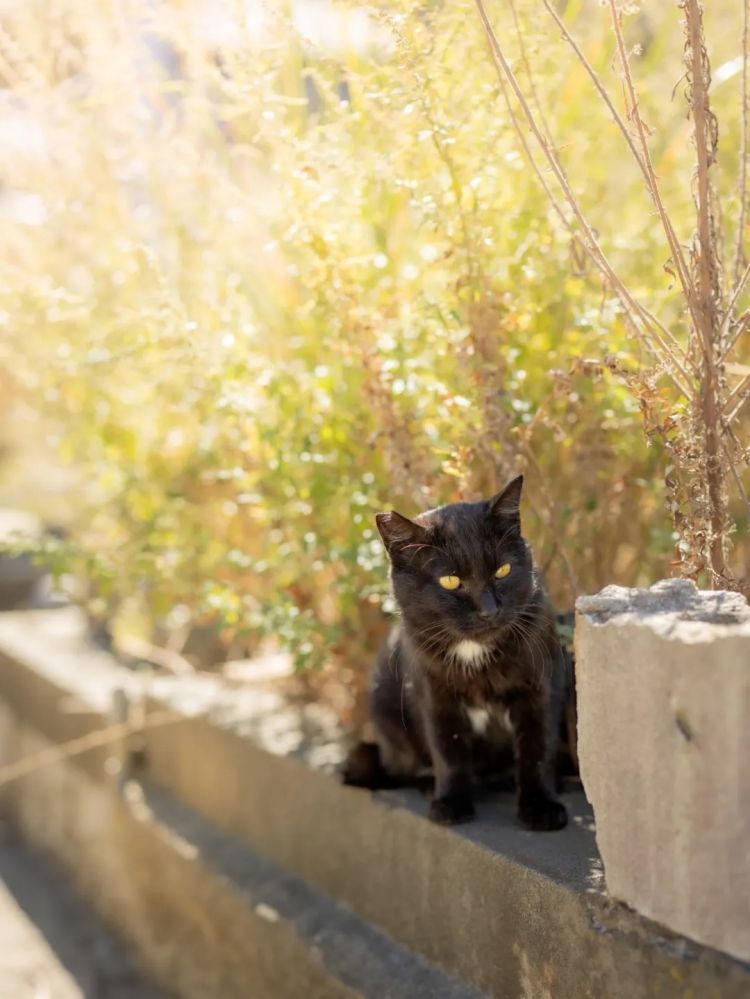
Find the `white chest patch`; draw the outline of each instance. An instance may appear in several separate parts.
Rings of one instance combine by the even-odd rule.
[[[483,735],[488,727],[490,720],[490,716],[489,712],[486,708],[466,707],[467,712],[473,732],[477,735]]]
[[[478,642],[471,640],[462,640],[453,647],[453,653],[456,659],[466,666],[477,666],[481,664],[485,658],[487,653],[487,647]]]

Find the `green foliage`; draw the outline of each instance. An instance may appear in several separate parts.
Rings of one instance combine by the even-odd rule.
[[[385,559],[374,528],[373,512],[394,506],[409,515],[436,503],[489,494],[520,467],[528,473],[526,526],[559,604],[610,582],[643,584],[670,572],[674,541],[664,500],[664,455],[643,435],[638,399],[606,370],[605,355],[636,371],[648,363],[632,340],[613,295],[588,267],[523,161],[472,4],[397,3],[370,10],[366,45],[326,49],[304,41],[289,19],[267,15],[262,35],[239,21],[239,5],[221,9],[236,33],[213,45],[191,18],[192,7],[174,4],[126,24],[85,0],[54,0],[55,18],[33,2],[9,18],[16,47],[7,73],[26,120],[37,122],[46,150],[17,150],[2,163],[6,183],[44,217],[8,223],[0,283],[9,332],[7,364],[58,428],[61,447],[85,484],[71,500],[71,533],[63,568],[84,573],[111,614],[135,610],[155,628],[181,608],[193,621],[215,621],[229,633],[277,634],[306,665],[337,657],[361,662],[377,638],[387,587]],[[623,277],[682,332],[679,306],[648,201],[583,73],[527,1],[518,9],[536,96],[560,142],[573,184]],[[647,117],[660,121],[653,157],[679,228],[690,235],[690,162],[683,105],[668,96],[681,75],[681,36],[674,11],[650,6],[627,23],[633,42],[644,46],[636,64]],[[567,5],[590,59],[611,83],[613,42],[593,5]],[[736,94],[726,85],[714,96],[724,128],[737,132]],[[147,45],[158,40],[179,54],[180,74],[158,70]],[[345,7],[333,16],[341,37],[361,23],[362,13]],[[497,28],[517,37],[507,10]]]

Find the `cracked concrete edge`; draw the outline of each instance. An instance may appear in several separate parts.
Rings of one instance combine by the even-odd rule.
[[[576,603],[577,620],[583,618],[594,626],[608,624],[639,623],[683,640],[694,641],[701,639],[710,641],[713,637],[738,634],[750,636],[750,606],[740,593],[720,590],[712,591],[699,590],[693,581],[675,578],[662,580],[647,588],[630,588],[610,584],[597,594],[578,597]]]

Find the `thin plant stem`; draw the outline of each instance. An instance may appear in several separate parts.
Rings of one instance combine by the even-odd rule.
[[[184,720],[186,716],[170,710],[153,713],[138,723],[130,721],[115,724],[86,734],[61,744],[51,746],[0,767],[0,788],[28,776],[43,767],[75,757],[91,750],[113,744],[123,738],[149,729]]]
[[[558,27],[565,41],[570,45],[579,61],[586,71],[626,142],[643,175],[646,186],[657,208],[678,273],[683,290],[685,294],[685,283],[686,265],[669,217],[664,209],[643,131],[642,121],[636,109],[634,114],[640,127],[644,149],[643,156],[639,151],[626,125],[597,73],[557,12],[548,0],[543,0],[546,9]],[[682,346],[670,332],[666,331],[670,346],[687,361],[687,356]],[[620,26],[616,24],[616,34],[621,41]],[[627,58],[624,49],[621,53],[621,60]]]
[[[687,0],[683,3],[690,81],[690,109],[693,119],[697,161],[696,205],[698,216],[695,301],[698,323],[696,331],[702,348],[702,365],[699,402],[705,437],[704,446],[705,471],[709,505],[708,514],[711,530],[708,548],[715,583],[723,580],[726,574],[724,543],[726,522],[725,471],[720,455],[721,430],[720,375],[718,367],[717,346],[719,328],[716,295],[716,275],[718,266],[711,208],[711,190],[709,172],[715,157],[711,135],[711,115],[708,92],[709,74],[703,36],[702,13],[698,0]]]
[[[750,277],[750,262],[748,264],[737,282],[724,319],[719,337],[720,344],[726,335],[737,303]],[[746,328],[746,324],[740,322],[737,329],[727,343],[722,345],[722,360],[726,359],[728,355],[734,347],[739,337]]]
[[[553,144],[553,137],[538,94],[530,62],[527,52],[521,29],[515,0],[510,0],[510,7],[512,14],[516,36],[522,61],[524,66],[536,112],[549,144]]]
[[[597,267],[606,277],[637,330],[642,325],[650,334],[652,342],[658,344],[664,354],[660,356],[654,347],[653,351],[679,391],[688,399],[692,399],[691,377],[679,360],[665,343],[662,333],[669,335],[669,331],[640,303],[634,298],[615,272],[601,248],[590,224],[582,212],[553,148],[542,133],[537,121],[500,46],[482,0],[475,0],[498,75],[507,80],[542,151],[563,193],[564,197],[583,232],[582,244]],[[556,200],[546,183],[544,187],[554,204]],[[683,384],[674,369],[686,380]],[[522,134],[515,118],[515,128]],[[565,217],[558,205],[558,214]],[[649,343],[648,337],[644,337],[644,342]]]
[[[734,288],[738,286],[741,280],[740,272],[745,258],[743,246],[744,242],[744,231],[747,200],[748,121],[748,9],[750,5],[750,0],[743,0],[742,58],[741,105],[740,173],[740,212],[736,237],[735,255],[733,272],[734,276]]]
[[[730,412],[725,417],[727,424],[733,423],[736,419],[744,406],[750,398],[750,393],[745,392]]]
[[[692,284],[685,260],[670,219],[664,207],[650,154],[644,123],[640,113],[638,96],[633,82],[628,55],[625,46],[620,19],[614,0],[609,0],[613,29],[617,44],[620,62],[631,107],[631,113],[636,126],[643,158],[637,157],[646,181],[647,187],[655,203],[672,255],[673,262],[682,288],[684,297],[694,323],[697,321],[693,303]]]

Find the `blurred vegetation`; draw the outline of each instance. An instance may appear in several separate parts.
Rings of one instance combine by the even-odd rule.
[[[372,522],[375,510],[394,507],[410,515],[437,503],[487,496],[519,468],[527,471],[526,528],[559,606],[608,583],[647,584],[676,570],[675,533],[664,499],[667,462],[658,438],[644,434],[639,395],[607,369],[605,357],[634,372],[650,366],[613,296],[554,212],[521,155],[473,3],[395,2],[367,8],[310,2],[280,11],[231,3],[95,3],[91,0],[27,0],[4,11],[0,39],[5,124],[0,135],[2,363],[18,390],[34,403],[84,485],[67,499],[68,540],[49,553],[58,569],[86,580],[85,596],[97,610],[159,639],[189,624],[217,625],[225,637],[274,635],[291,648],[301,665],[332,663],[347,680],[372,654],[388,604],[385,559]],[[622,279],[680,336],[683,308],[650,200],[585,72],[532,0],[491,10],[535,107],[548,119],[573,185]],[[627,14],[625,26],[657,173],[679,237],[687,243],[692,230],[690,127],[681,93],[683,40],[676,5],[658,3]],[[707,10],[727,228],[732,239],[740,112],[739,13],[725,0]],[[600,75],[619,96],[614,42],[605,13],[591,1],[570,0],[564,16]],[[736,507],[735,573],[746,573],[746,519]],[[651,387],[666,409],[682,404],[656,376]]]

